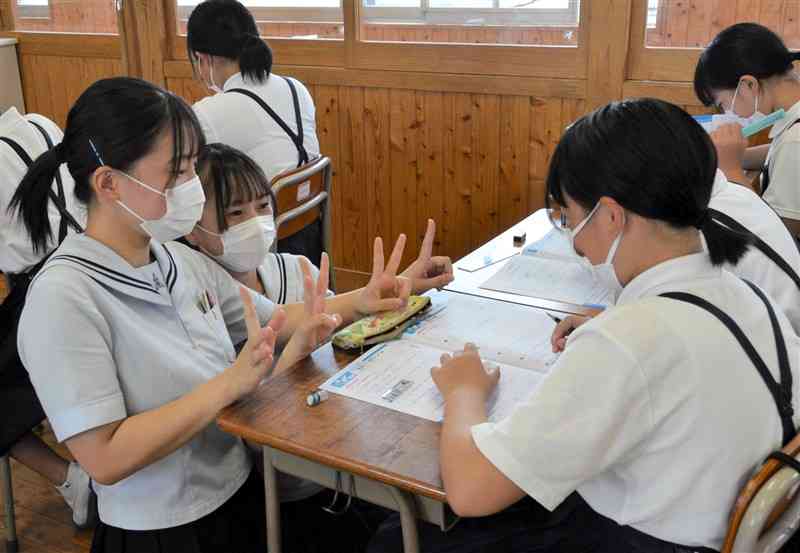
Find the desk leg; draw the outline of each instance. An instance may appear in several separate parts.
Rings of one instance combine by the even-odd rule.
[[[280,503],[277,482],[277,475],[272,460],[272,452],[271,448],[264,446],[262,450],[263,454],[266,512],[267,539],[268,553],[281,553],[281,532]]]
[[[387,486],[395,501],[401,518],[401,524],[403,540],[404,553],[419,553],[419,544],[417,524],[417,518],[415,512],[415,504],[412,495],[398,489],[392,486]]]

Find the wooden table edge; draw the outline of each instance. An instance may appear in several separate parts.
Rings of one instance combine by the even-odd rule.
[[[314,449],[302,446],[290,440],[278,439],[258,432],[242,431],[240,427],[228,422],[224,413],[217,418],[217,424],[223,431],[261,446],[265,446],[327,466],[334,470],[339,470],[395,487],[413,494],[422,496],[447,504],[447,497],[443,489],[431,486],[423,482],[371,466],[362,464],[340,456],[324,454]]]

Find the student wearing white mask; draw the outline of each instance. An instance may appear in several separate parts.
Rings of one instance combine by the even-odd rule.
[[[194,107],[209,143],[220,142],[238,149],[252,158],[270,180],[280,173],[306,163],[321,154],[316,129],[314,101],[306,87],[297,79],[272,73],[273,58],[271,49],[261,37],[254,17],[239,0],[208,0],[198,4],[192,11],[187,23],[187,48],[196,76],[215,94],[197,102]],[[305,255],[318,267],[322,250],[321,223],[317,222],[278,242],[278,251]]]
[[[55,433],[92,478],[97,495],[100,520],[91,547],[92,553],[133,552],[203,553],[264,551],[263,484],[251,474],[252,458],[242,441],[218,429],[214,422],[219,410],[253,391],[273,369],[280,370],[308,354],[344,320],[404,305],[411,285],[391,272],[402,253],[402,240],[384,271],[382,255],[372,285],[342,301],[324,299],[325,283],[305,274],[306,303],[277,309],[272,301],[241,286],[211,259],[173,240],[190,232],[202,215],[205,197],[194,167],[204,137],[192,109],[176,96],[140,79],[114,78],[97,81],[84,92],[70,110],[63,142],[38,157],[24,178],[11,203],[35,247],[46,243],[52,230],[47,215],[49,186],[59,166],[65,162],[75,182],[74,196],[89,209],[85,234],[68,236],[32,281],[20,323],[18,343],[21,357]],[[283,345],[281,359],[275,364],[272,351]],[[237,356],[234,343],[244,343]]]
[[[643,99],[612,103],[578,120],[564,133],[553,155],[547,181],[547,202],[562,207],[575,251],[594,265],[608,267],[609,280],[621,291],[615,306],[577,326],[573,320],[563,320],[552,337],[554,348],[563,351],[544,379],[504,420],[487,421],[487,402],[502,376],[500,369],[484,366],[474,347],[445,356],[431,374],[445,402],[440,452],[442,478],[449,504],[458,515],[475,518],[445,534],[425,525],[421,549],[427,553],[449,551],[690,553],[719,551],[727,528],[730,509],[742,485],[766,456],[795,437],[800,403],[800,341],[786,317],[764,292],[722,268],[725,263],[735,263],[747,252],[747,238],[715,222],[708,210],[717,168],[715,149],[707,133],[683,109],[659,100]],[[390,530],[391,519],[375,539],[375,551],[396,551]]]
[[[695,92],[704,105],[716,107],[719,111],[730,114],[732,119],[739,122],[720,127],[712,136],[718,151],[720,168],[730,180],[749,186],[744,170],[762,170],[760,184],[756,190],[781,217],[794,237],[800,234],[800,135],[800,79],[792,64],[800,58],[800,53],[788,50],[780,37],[764,26],[753,23],[742,23],[731,26],[720,33],[702,53],[695,71],[694,84]],[[770,132],[771,145],[748,148],[746,139],[742,136],[741,127],[754,122],[762,121],[766,116],[775,121]]]
[[[303,256],[281,253],[277,254],[269,253],[276,234],[273,208],[275,201],[268,181],[258,165],[244,153],[223,144],[209,144],[202,149],[198,158],[197,168],[207,199],[203,215],[197,226],[186,238],[191,244],[208,254],[227,270],[235,279],[279,304],[302,302],[304,293],[302,267]],[[432,288],[444,286],[453,280],[451,259],[444,256],[434,256],[432,252],[435,235],[435,223],[430,220],[418,259],[400,275],[411,279],[412,293],[419,294]],[[312,266],[312,275],[316,278],[319,272]]]

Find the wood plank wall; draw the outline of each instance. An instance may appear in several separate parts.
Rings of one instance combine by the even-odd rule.
[[[647,42],[648,46],[669,47],[704,47],[722,30],[738,21],[755,21],[767,26],[784,38],[790,48],[800,48],[800,2],[796,0],[660,0],[657,27],[647,31]]]
[[[23,53],[19,56],[23,90],[27,111],[41,113],[54,120],[60,127],[64,128],[68,111],[77,98],[90,84],[102,78],[124,75],[120,58],[104,58],[29,54]]]
[[[437,250],[457,259],[543,205],[545,180],[549,158],[564,128],[585,112],[584,101],[577,99],[436,92],[382,88],[318,85],[306,83],[316,103],[317,129],[323,153],[334,159],[333,207],[334,211],[334,266],[350,271],[367,272],[371,265],[370,239],[380,234],[386,240],[406,232],[414,249],[421,239],[427,218],[432,217],[439,223]],[[190,79],[168,79],[167,88],[193,102],[205,92]]]

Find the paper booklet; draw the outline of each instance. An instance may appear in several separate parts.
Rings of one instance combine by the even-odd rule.
[[[544,312],[534,308],[466,295],[444,292],[432,292],[432,306],[422,319],[407,329],[400,339],[375,346],[320,386],[324,390],[434,421],[442,421],[443,400],[430,376],[430,369],[440,364],[441,355],[462,349],[470,341],[477,346],[486,366],[499,366],[501,373],[500,382],[489,403],[489,420],[499,420],[507,416],[518,402],[533,392],[557,357],[551,352],[550,339],[555,324]]]
[[[613,303],[609,290],[596,280],[590,268],[585,265],[573,250],[566,233],[553,229],[542,239],[526,247],[521,255],[512,259],[502,268],[479,287],[484,289],[581,305],[603,306]]]

